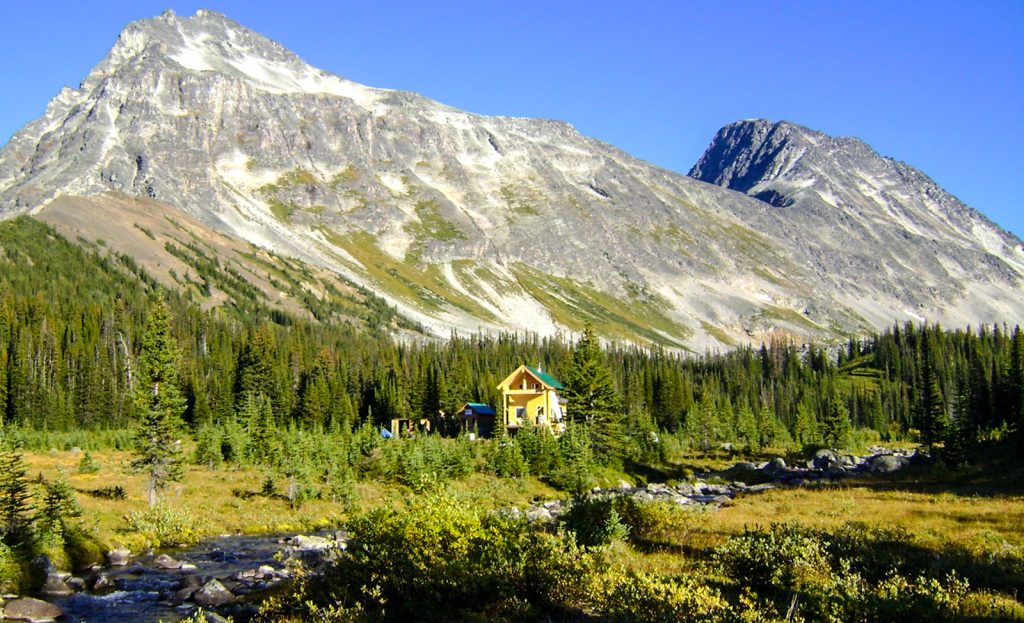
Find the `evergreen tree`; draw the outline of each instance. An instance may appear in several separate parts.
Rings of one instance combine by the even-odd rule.
[[[737,421],[737,431],[739,440],[750,450],[755,451],[760,450],[761,443],[756,419],[754,414],[750,407],[744,404],[740,408]]]
[[[593,456],[586,424],[577,424],[569,421],[565,431],[558,440],[560,458],[556,469],[551,477],[552,483],[559,488],[581,495],[590,489],[590,472],[593,462]]]
[[[706,451],[710,449],[717,436],[717,422],[715,401],[710,388],[707,384],[701,393],[700,402],[688,411],[686,419],[686,429],[689,439],[698,447]]]
[[[199,429],[196,435],[196,445],[193,456],[192,463],[205,466],[210,470],[215,469],[220,466],[223,461],[221,429],[210,425],[205,425]]]
[[[848,410],[837,392],[834,388],[830,395],[824,416],[821,422],[821,436],[824,444],[831,448],[840,449],[847,446],[851,427]]]
[[[1008,374],[1009,398],[1007,402],[1011,412],[1008,419],[1016,425],[1019,440],[1024,446],[1024,332],[1017,326],[1013,334],[1010,352],[1010,360]]]
[[[970,412],[969,384],[961,380],[957,385],[957,392],[953,408],[953,420],[947,428],[942,456],[943,461],[948,465],[957,466],[967,463],[971,447],[976,437]]]
[[[45,483],[45,491],[42,508],[36,522],[40,532],[55,536],[64,537],[67,532],[67,519],[82,516],[83,510],[77,500],[74,490],[63,476],[59,475],[56,479]]]
[[[7,363],[8,355],[5,341],[0,340],[0,425],[6,417],[7,407],[8,382]]]
[[[179,481],[183,474],[180,444],[175,437],[187,404],[177,384],[179,352],[177,344],[171,332],[168,306],[160,299],[150,310],[138,360],[137,404],[141,419],[135,434],[134,458],[130,464],[130,468],[147,476],[147,499],[151,507],[156,505],[160,493],[169,483]]]
[[[250,393],[245,396],[239,416],[242,421],[246,423],[248,437],[246,446],[247,450],[247,458],[252,464],[268,466],[273,466],[277,464],[280,458],[281,447],[278,441],[278,433],[274,421],[273,409],[269,398],[261,393]]]
[[[814,410],[806,400],[801,400],[797,407],[796,415],[793,426],[792,437],[798,446],[803,447],[819,443],[820,439],[818,423],[815,414]]]
[[[0,529],[2,529],[4,543],[11,547],[25,542],[31,534],[32,498],[26,473],[27,469],[19,446],[15,446],[0,453]]]
[[[945,403],[941,391],[938,378],[933,369],[930,365],[925,365],[922,376],[922,386],[920,390],[920,400],[918,410],[918,425],[921,435],[921,440],[931,449],[936,442],[940,441],[945,437],[948,424]]]
[[[495,454],[492,460],[492,466],[498,476],[505,478],[519,478],[528,475],[528,464],[515,440],[508,436],[507,432],[495,441]]]
[[[566,377],[566,397],[568,401],[568,413],[574,420],[586,423],[594,453],[606,460],[616,460],[623,456],[623,438],[622,415],[620,401],[598,340],[592,327],[588,322],[573,352],[570,368]]]

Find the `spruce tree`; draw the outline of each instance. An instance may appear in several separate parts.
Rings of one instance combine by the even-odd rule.
[[[1024,332],[1018,325],[1015,329],[1012,339],[1008,376],[1009,396],[1008,403],[1011,412],[1008,419],[1016,425],[1018,438],[1021,444],[1024,445]]]
[[[250,393],[245,396],[241,411],[239,415],[241,420],[246,423],[248,436],[247,441],[248,460],[253,464],[273,467],[279,462],[281,449],[278,439],[278,434],[274,419],[273,409],[270,399],[262,393]]]
[[[792,437],[799,447],[804,447],[818,443],[820,439],[819,429],[814,410],[806,399],[799,401],[793,426]]]
[[[620,401],[598,340],[592,326],[588,322],[573,352],[569,371],[566,378],[566,395],[568,402],[568,413],[575,421],[586,422],[594,454],[607,460],[615,460],[622,457],[624,445]]]
[[[740,439],[748,450],[755,451],[761,450],[760,435],[755,416],[751,408],[746,405],[742,405],[739,410],[737,421],[737,432]]]
[[[20,448],[16,444],[12,447],[4,450],[0,455],[0,528],[3,532],[3,542],[11,547],[25,542],[31,534],[31,519],[33,508],[26,467]]]
[[[821,423],[821,435],[824,443],[831,448],[842,449],[848,444],[851,425],[848,411],[837,391],[832,389],[824,417]]]
[[[717,411],[710,384],[706,384],[702,391],[699,403],[691,408],[687,414],[685,423],[687,435],[695,445],[705,451],[710,450],[717,436]]]
[[[40,532],[55,536],[63,537],[67,532],[67,519],[82,516],[83,510],[77,500],[74,490],[63,475],[59,475],[56,479],[45,483],[45,492],[43,500],[43,506],[38,515],[37,522]]]
[[[140,420],[135,433],[134,459],[130,463],[131,470],[146,474],[148,503],[151,507],[156,505],[160,494],[170,483],[179,481],[183,474],[181,451],[176,435],[181,423],[181,418],[186,408],[186,402],[177,383],[179,353],[177,344],[171,332],[168,307],[163,300],[158,300],[150,310],[138,360],[138,377],[136,399]]]
[[[921,374],[916,413],[917,426],[920,432],[922,442],[931,450],[935,443],[944,440],[948,423],[945,404],[939,383],[938,373],[935,366],[931,333],[925,329],[921,347]]]

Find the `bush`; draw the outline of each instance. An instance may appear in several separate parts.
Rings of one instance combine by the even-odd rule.
[[[585,495],[573,497],[568,509],[561,519],[565,528],[575,536],[576,542],[585,547],[594,548],[605,547],[614,541],[625,538],[629,531],[616,510],[617,501],[615,497],[608,495]]]
[[[641,501],[629,496],[619,496],[615,502],[615,509],[628,530],[628,540],[634,545],[643,549],[655,549],[677,546],[683,542],[688,533],[706,522],[706,513],[703,508],[687,508],[666,500]]]
[[[175,510],[163,504],[159,504],[142,512],[132,511],[126,517],[127,531],[135,533],[144,538],[148,544],[154,547],[167,547],[185,545],[197,542],[201,534],[197,527],[196,522],[188,510]]]
[[[729,604],[718,591],[690,578],[670,578],[643,573],[625,575],[610,581],[604,605],[605,614],[609,620],[624,623],[683,623],[694,622],[709,623],[735,620],[729,616],[732,611]]]
[[[19,593],[23,581],[22,570],[14,553],[7,545],[0,542],[0,590],[4,593]]]
[[[743,534],[731,538],[716,551],[716,559],[727,576],[740,579],[756,591],[771,591],[786,592],[803,588],[813,581],[822,570],[831,568],[826,557],[824,548],[821,542],[796,526],[775,524],[768,530],[745,530]]]
[[[748,531],[727,541],[715,554],[724,574],[772,601],[780,613],[795,605],[795,614],[807,620],[830,622],[857,621],[893,621],[910,617],[931,621],[1013,620],[1016,603],[998,596],[971,591],[968,579],[953,571],[938,575],[937,569],[951,569],[945,553],[932,552],[915,544],[913,536],[901,530],[852,525],[833,532],[809,530],[791,526],[773,525],[770,529]]]
[[[594,558],[562,534],[549,534],[532,530],[525,520],[505,514],[487,513],[450,496],[433,495],[413,500],[407,510],[375,509],[348,522],[351,537],[346,554],[331,568],[324,572],[320,585],[305,591],[303,600],[276,605],[285,613],[301,607],[307,619],[326,608],[342,612],[360,611],[389,620],[446,620],[519,618],[536,619],[538,612],[563,612],[581,607],[592,600],[597,568]]]

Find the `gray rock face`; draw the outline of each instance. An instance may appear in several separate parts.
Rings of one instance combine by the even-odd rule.
[[[752,120],[732,124],[720,130],[689,176],[742,192],[767,205],[757,219],[759,231],[803,233],[805,238],[797,250],[803,262],[838,291],[864,296],[866,305],[851,304],[863,317],[878,323],[877,312],[870,309],[878,300],[912,318],[916,316],[958,324],[1002,317],[1017,305],[1004,306],[1023,292],[1024,250],[1020,239],[1002,229],[936,185],[931,179],[907,164],[881,156],[856,138],[834,138],[788,122]]]
[[[1022,244],[906,166],[880,158],[860,142],[826,137],[789,125],[773,131],[760,123],[726,127],[692,173],[703,181],[664,171],[554,121],[480,116],[456,110],[414,94],[366,87],[311,67],[282,47],[216,13],[201,11],[191,18],[165,15],[129,24],[107,56],[77,89],[62,90],[40,119],[28,125],[0,151],[0,214],[38,212],[58,196],[95,196],[112,192],[162,201],[232,236],[328,268],[377,291],[430,331],[446,337],[453,328],[527,329],[545,335],[560,330],[565,306],[638,320],[622,323],[625,338],[701,349],[727,347],[781,333],[813,337],[835,336],[923,316],[953,325],[1024,317]],[[388,281],[379,268],[411,272],[414,295]]]

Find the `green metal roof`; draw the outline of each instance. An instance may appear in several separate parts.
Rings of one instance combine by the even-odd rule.
[[[549,374],[529,366],[525,366],[531,373],[547,385],[558,390],[564,389],[564,386],[559,381]]]

